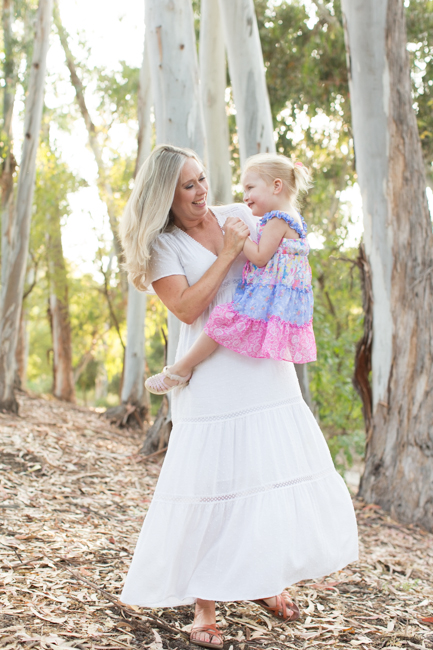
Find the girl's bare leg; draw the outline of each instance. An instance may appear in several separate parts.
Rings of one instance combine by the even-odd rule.
[[[217,343],[203,332],[202,332],[190,349],[180,360],[168,368],[170,373],[183,377],[185,377],[191,373],[196,366],[210,356],[217,348],[219,344]],[[168,387],[179,383],[166,377],[164,381]]]
[[[201,627],[207,625],[212,625],[216,623],[215,608],[215,602],[199,599],[196,600],[195,613],[193,627]],[[197,640],[205,642],[211,642],[209,633],[201,632],[197,634]],[[216,645],[219,641],[214,637],[213,641]]]

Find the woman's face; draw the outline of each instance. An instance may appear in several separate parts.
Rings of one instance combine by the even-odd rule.
[[[207,204],[206,200],[208,191],[208,184],[203,169],[196,160],[192,158],[187,158],[181,170],[174,197],[171,210],[176,221],[180,222],[180,225],[186,226],[190,225],[193,226],[195,222],[205,216],[207,212]]]

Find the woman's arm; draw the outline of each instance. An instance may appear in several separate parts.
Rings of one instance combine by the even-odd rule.
[[[247,258],[254,264],[259,267],[265,266],[270,260],[278,248],[284,236],[291,238],[292,232],[294,240],[299,237],[297,233],[289,227],[287,223],[282,219],[276,218],[272,218],[266,224],[263,229],[259,244],[254,243],[249,237],[245,242],[244,247],[244,252]]]
[[[175,275],[166,277],[156,281],[152,285],[154,290],[160,299],[172,313],[184,323],[191,324],[200,316],[213,300],[220,286],[227,274],[234,260],[243,249],[244,243],[249,234],[249,229],[244,222],[237,218],[228,218],[224,225],[224,247],[214,263],[194,285],[189,286],[185,276]]]

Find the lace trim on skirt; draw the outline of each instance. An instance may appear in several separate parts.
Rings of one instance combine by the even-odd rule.
[[[195,495],[191,496],[185,495],[163,494],[154,493],[153,502],[178,503],[191,504],[212,503],[230,501],[257,495],[271,491],[290,487],[301,484],[319,480],[329,475],[336,473],[335,467],[326,469],[314,474],[298,477],[287,481],[260,486],[237,492],[213,496],[201,496]]]

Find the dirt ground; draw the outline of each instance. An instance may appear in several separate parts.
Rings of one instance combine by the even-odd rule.
[[[147,610],[122,606],[118,599],[143,518],[157,479],[162,458],[143,461],[138,453],[142,435],[112,428],[94,412],[55,401],[21,395],[20,417],[0,413],[0,640],[0,648],[78,648],[82,650],[118,650],[141,647],[153,650],[190,648],[188,633],[192,618],[192,607]],[[335,574],[288,588],[303,612],[300,621],[286,625],[267,616],[253,603],[226,603],[218,605],[218,621],[224,632],[226,650],[305,648],[433,648],[433,535],[415,527],[400,525],[376,507],[355,499],[360,533],[360,561]]]

